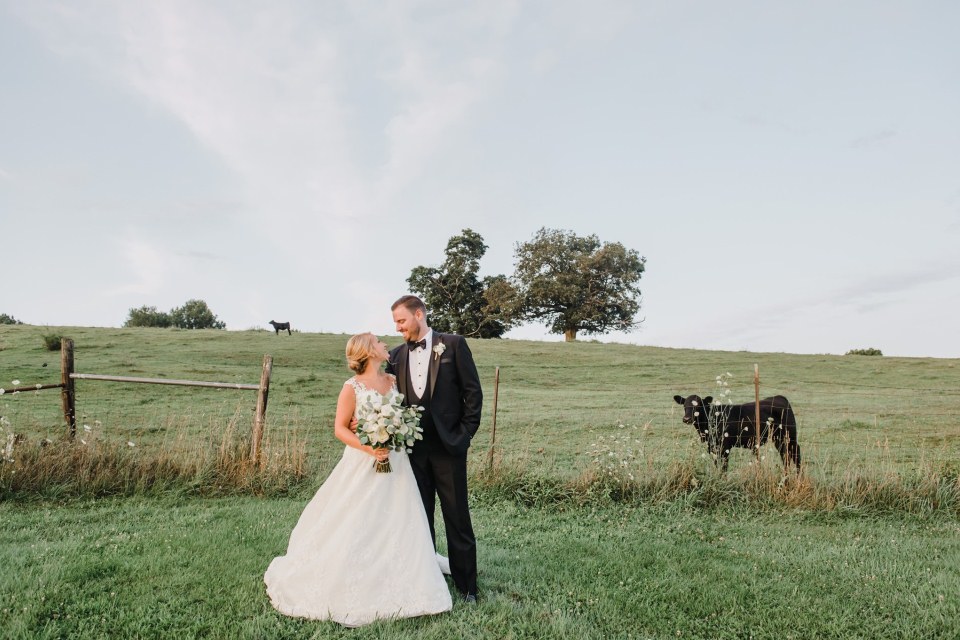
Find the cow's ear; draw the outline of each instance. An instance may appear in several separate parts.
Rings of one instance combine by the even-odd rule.
[[[674,398],[675,402],[682,405],[685,404],[685,400],[682,396],[678,395],[675,395]]]
[[[712,404],[713,400],[712,396],[708,396],[702,399],[705,406],[706,405]]]

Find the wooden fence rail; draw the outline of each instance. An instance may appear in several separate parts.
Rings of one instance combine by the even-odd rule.
[[[107,381],[131,383],[138,383],[200,387],[245,390],[259,390],[261,385],[253,384],[227,383],[183,380],[134,377],[91,374],[86,374],[74,373],[69,375],[73,379]]]
[[[251,460],[256,463],[259,459],[260,447],[264,428],[270,379],[272,371],[272,356],[264,355],[260,384],[248,384],[137,377],[75,373],[74,368],[74,341],[67,338],[61,338],[61,384],[40,384],[32,386],[21,386],[6,391],[13,392],[38,391],[48,389],[60,389],[63,412],[69,435],[72,440],[76,434],[76,403],[75,380],[81,380],[168,385],[258,391],[251,441]]]

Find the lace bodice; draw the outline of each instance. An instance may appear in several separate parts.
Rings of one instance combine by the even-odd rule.
[[[364,404],[370,399],[379,400],[381,398],[389,402],[393,402],[396,396],[400,395],[397,388],[395,376],[389,375],[392,380],[391,386],[386,394],[382,394],[378,391],[365,385],[354,376],[344,383],[349,385],[354,389],[356,396],[356,406],[354,414],[357,418],[360,406]]]

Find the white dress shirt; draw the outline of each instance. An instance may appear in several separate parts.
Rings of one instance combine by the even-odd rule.
[[[426,339],[426,345],[424,349],[418,348],[410,351],[408,364],[411,383],[414,390],[418,397],[423,397],[426,387],[429,370],[433,334],[432,329],[419,339]]]

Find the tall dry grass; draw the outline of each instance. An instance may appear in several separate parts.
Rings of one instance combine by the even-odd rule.
[[[671,504],[694,508],[747,508],[762,511],[790,510],[831,513],[904,513],[920,515],[947,514],[960,517],[960,464],[943,457],[922,457],[914,469],[907,471],[894,464],[869,465],[852,460],[842,462],[805,464],[801,473],[785,472],[778,459],[751,460],[724,473],[707,456],[693,452],[684,459],[664,464],[644,455],[643,428],[619,425],[620,430],[599,438],[591,450],[591,464],[575,475],[557,473],[527,452],[505,461],[500,451],[473,467],[472,487],[481,498],[489,501],[510,500],[530,507],[626,504]]]
[[[159,446],[141,447],[132,442],[109,441],[97,438],[96,426],[72,439],[19,440],[12,449],[11,454],[0,466],[0,497],[7,499],[90,497],[178,492],[194,495],[225,495],[234,494],[281,495],[295,489],[308,473],[306,441],[295,427],[277,435],[267,424],[259,460],[251,461],[249,438],[237,427],[241,416],[239,412],[226,421],[213,421],[205,439],[197,439],[195,433],[188,433],[187,425],[170,418],[166,429],[174,435]]]

